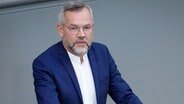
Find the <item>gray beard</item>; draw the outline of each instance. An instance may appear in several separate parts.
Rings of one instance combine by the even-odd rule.
[[[88,44],[87,42],[85,47],[75,47],[75,42],[74,44],[70,44],[66,42],[68,41],[64,38],[62,38],[63,43],[65,46],[66,49],[68,47],[70,51],[74,54],[78,56],[81,56],[85,54],[86,52],[87,54],[87,52],[90,47],[92,43],[90,43]]]
[[[80,55],[85,55],[83,54],[87,53],[88,50],[90,46],[89,46],[87,43],[85,47],[75,47],[75,44],[71,47],[72,49],[75,53],[75,54]]]

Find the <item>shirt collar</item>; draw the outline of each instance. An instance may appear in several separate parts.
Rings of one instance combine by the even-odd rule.
[[[73,54],[68,51],[67,52],[71,61],[79,63],[82,63],[80,61],[80,57]],[[85,53],[83,57],[83,62],[82,65],[85,61],[86,63],[87,57],[87,53]]]

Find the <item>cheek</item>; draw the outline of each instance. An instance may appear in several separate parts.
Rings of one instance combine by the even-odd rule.
[[[75,41],[75,37],[69,35],[72,35],[70,34],[65,35],[67,34],[63,35],[63,37],[64,41],[70,44],[73,44]]]
[[[93,34],[89,34],[88,36],[88,40],[91,41],[93,40]]]

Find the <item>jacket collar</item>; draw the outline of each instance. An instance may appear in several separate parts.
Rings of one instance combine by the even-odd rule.
[[[62,42],[59,43],[61,43],[59,47],[60,47],[58,51],[59,51],[59,57],[61,62],[62,62],[70,76],[70,77],[72,80],[76,90],[77,90],[77,92],[81,100],[82,103],[83,99],[82,101],[82,95],[80,90],[79,83],[78,83],[76,75],[71,62],[67,52],[65,48],[64,47]],[[99,102],[99,85],[98,70],[97,63],[95,62],[97,62],[95,58],[95,55],[93,51],[93,47],[92,45],[88,52],[88,56],[89,60],[93,75],[95,86],[97,101],[98,104]]]
[[[62,43],[63,42],[59,42],[61,43],[59,47],[60,47],[58,51],[59,51],[59,55],[58,55],[60,59],[60,60],[66,69],[69,74],[72,81],[78,94],[82,103],[82,100],[83,102],[81,93],[80,89],[79,84],[77,80],[77,77],[76,76],[71,62],[67,52]]]
[[[99,74],[98,70],[98,66],[96,65],[98,65],[96,60],[95,55],[93,51],[93,50],[92,46],[88,52],[88,56],[91,68],[93,75],[95,85],[96,93],[97,104],[101,103],[99,102],[100,100],[99,96],[100,98],[99,94],[100,96],[99,91],[99,76],[98,72]]]

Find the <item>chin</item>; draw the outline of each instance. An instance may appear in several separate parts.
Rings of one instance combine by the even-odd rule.
[[[78,48],[74,48],[75,53],[81,55],[85,54],[88,50],[88,47],[76,47]]]

